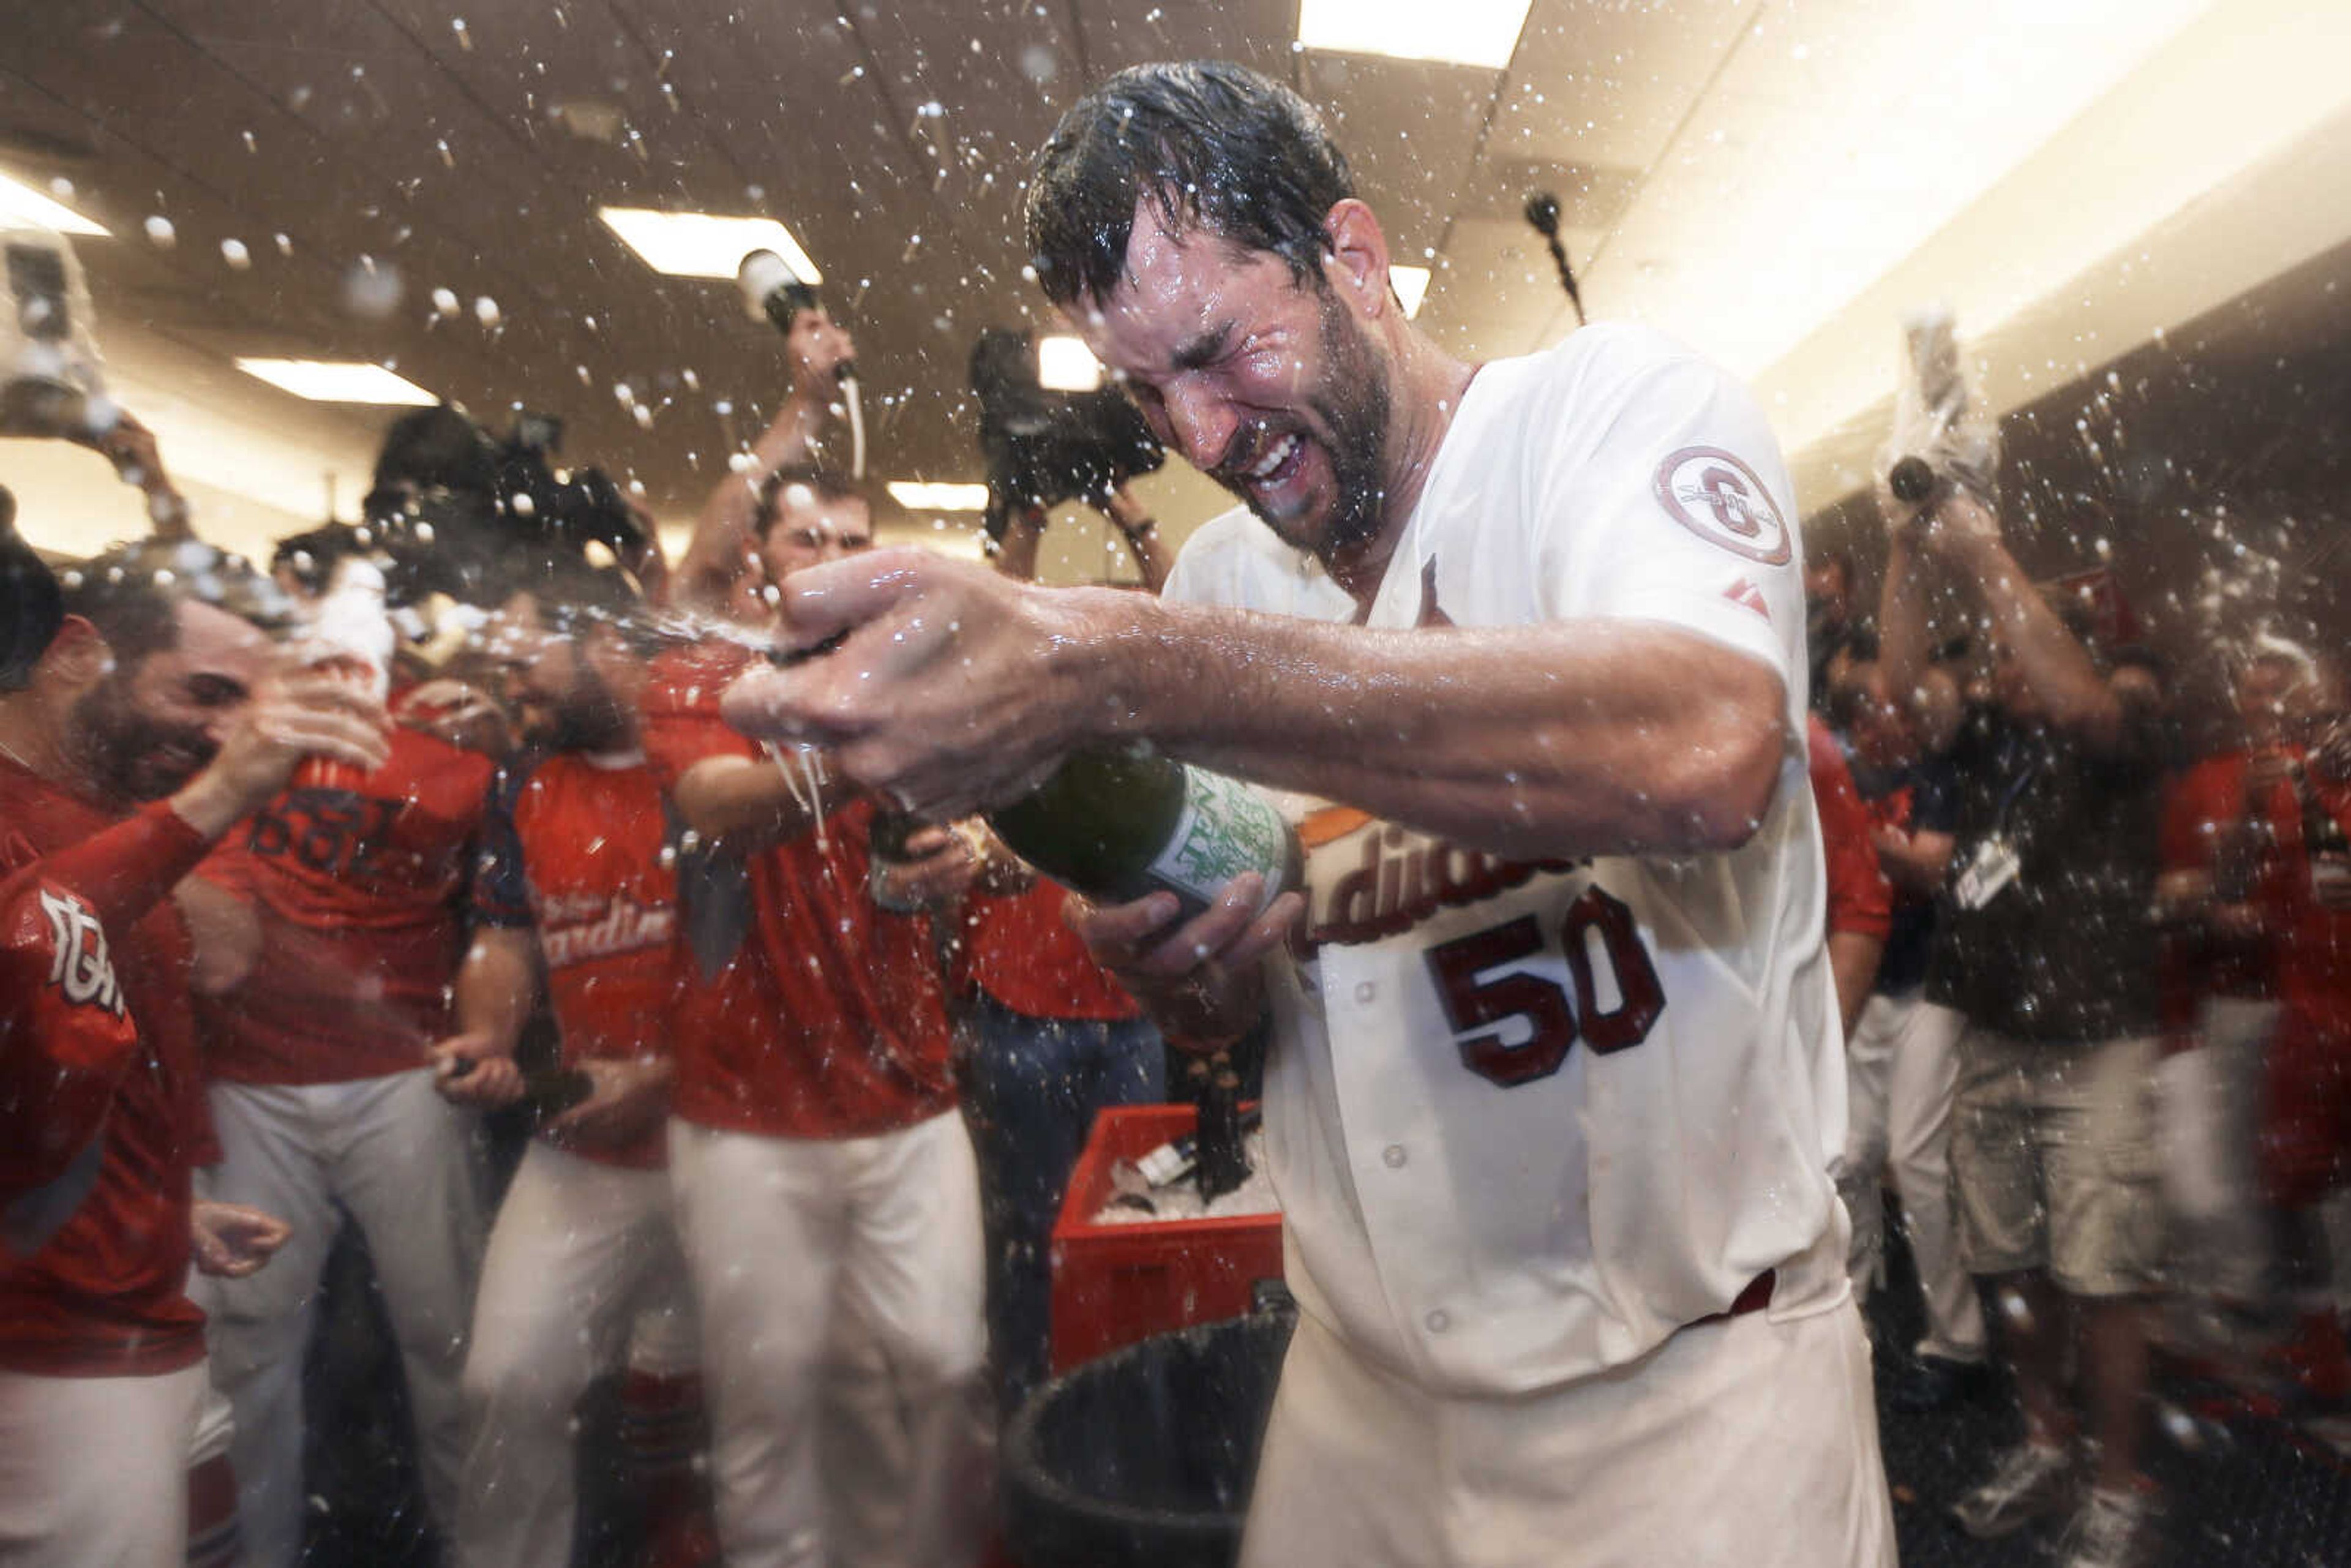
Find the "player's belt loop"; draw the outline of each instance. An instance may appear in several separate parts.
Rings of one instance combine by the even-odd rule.
[[[1776,1282],[1776,1270],[1766,1270],[1755,1277],[1735,1298],[1727,1311],[1706,1315],[1684,1326],[1693,1326],[1719,1322],[1757,1312],[1768,1307],[1772,1299]]]

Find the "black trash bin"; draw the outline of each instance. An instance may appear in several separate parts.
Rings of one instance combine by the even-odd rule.
[[[1003,1458],[1006,1541],[1019,1568],[1231,1568],[1238,1557],[1240,1530],[1282,1356],[1295,1323],[1294,1312],[1274,1310],[1155,1336],[1079,1367],[1041,1388],[1024,1405],[1006,1433]]]

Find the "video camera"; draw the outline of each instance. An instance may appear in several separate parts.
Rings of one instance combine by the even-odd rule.
[[[1049,508],[1071,500],[1104,501],[1119,485],[1163,466],[1165,451],[1126,397],[1112,388],[1076,393],[1047,390],[1039,380],[1033,335],[1026,329],[994,329],[982,332],[970,355],[970,383],[979,403],[979,444],[987,461],[989,500],[985,521],[990,538],[1000,539],[1015,511]]]
[[[596,467],[559,471],[550,460],[561,451],[562,422],[550,415],[523,413],[507,439],[495,439],[455,408],[444,404],[403,417],[389,431],[364,508],[367,526],[391,559],[390,593],[393,603],[416,602],[437,591],[475,604],[496,593],[501,559],[519,550],[584,555],[591,544],[601,544],[621,565],[637,572],[656,549],[616,482]]]

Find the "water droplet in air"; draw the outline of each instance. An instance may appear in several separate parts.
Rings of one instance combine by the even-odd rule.
[[[234,270],[245,270],[250,267],[251,258],[246,246],[240,240],[234,238],[225,238],[221,243],[220,248],[225,263]]]
[[[487,296],[477,297],[474,304],[474,312],[480,324],[486,329],[494,329],[500,325],[502,319],[500,308],[493,298]]]
[[[151,242],[160,247],[170,248],[176,243],[176,229],[170,220],[160,215],[147,217],[144,223],[144,232]]]
[[[372,256],[363,256],[344,273],[343,294],[345,307],[354,314],[367,319],[381,319],[390,315],[398,306],[404,292],[404,283],[397,267],[388,263],[379,263]]]

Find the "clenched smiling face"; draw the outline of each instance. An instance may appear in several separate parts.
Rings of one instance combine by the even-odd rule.
[[[1170,233],[1153,202],[1138,203],[1123,280],[1108,298],[1071,311],[1091,350],[1123,382],[1158,437],[1241,499],[1285,541],[1328,561],[1364,545],[1381,531],[1388,484],[1389,367],[1379,345],[1334,288],[1296,279],[1286,261],[1195,228]]]

